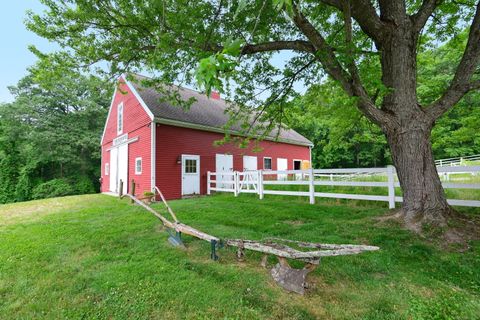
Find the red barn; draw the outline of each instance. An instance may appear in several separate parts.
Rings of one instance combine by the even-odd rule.
[[[101,142],[102,161],[101,178],[101,191],[105,193],[118,193],[121,179],[123,183],[123,193],[129,192],[132,179],[136,184],[136,194],[151,191],[156,184],[168,199],[175,199],[194,194],[206,194],[207,171],[280,170],[291,170],[309,167],[311,142],[293,130],[285,130],[259,142],[260,151],[249,148],[240,148],[233,144],[216,145],[215,141],[221,140],[225,133],[224,127],[228,120],[228,115],[224,113],[228,104],[217,95],[210,97],[192,90],[182,88],[178,90],[182,99],[187,100],[192,97],[196,100],[188,111],[161,100],[162,95],[154,89],[142,86],[143,77],[135,76],[135,81],[129,81],[122,76],[112,99]],[[231,133],[239,133],[240,129],[233,127]]]

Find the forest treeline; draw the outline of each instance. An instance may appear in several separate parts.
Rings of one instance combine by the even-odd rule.
[[[98,192],[100,171],[100,138],[113,90],[112,86],[93,76],[85,76],[66,73],[60,80],[42,79],[36,76],[36,68],[31,68],[28,75],[21,79],[18,84],[9,88],[14,97],[14,102],[0,104],[0,203],[23,201],[50,197]]]
[[[14,97],[14,102],[0,104],[0,203],[13,202],[66,195],[98,192],[100,172],[100,140],[114,85],[93,76],[78,75],[72,72],[63,72],[51,77],[41,68],[48,68],[45,64],[40,63],[29,69],[28,74],[10,89]],[[313,165],[317,168],[365,167],[383,166],[391,162],[389,149],[384,136],[379,128],[362,116],[354,104],[333,81],[328,80],[321,85],[313,86],[303,95],[292,101],[285,112],[287,124],[314,142]],[[468,95],[454,108],[439,120],[432,133],[434,154],[437,159],[475,154],[480,154],[480,94],[475,92]],[[460,42],[465,40],[465,34],[461,34],[456,38],[438,49],[427,50],[419,56],[418,67],[419,78],[418,94],[422,102],[426,104],[436,99],[450,81],[449,75],[458,62]],[[359,68],[373,67],[366,65]]]

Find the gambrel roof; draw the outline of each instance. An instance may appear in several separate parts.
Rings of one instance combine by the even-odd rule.
[[[179,94],[182,100],[188,101],[192,97],[196,101],[186,110],[167,101],[162,100],[162,94],[155,89],[150,87],[146,87],[142,85],[142,80],[148,80],[148,78],[140,75],[133,75],[134,80],[126,81],[128,86],[132,89],[142,105],[154,120],[156,122],[210,131],[223,132],[229,120],[229,116],[226,111],[228,107],[228,102],[222,99],[217,99],[209,98],[204,94],[190,89],[179,87],[174,88]],[[313,143],[292,129],[281,129],[278,135],[278,129],[274,129],[267,137],[270,140],[278,139],[278,141],[283,142],[308,146],[313,146]],[[234,134],[242,134],[241,123],[230,125],[229,131]]]

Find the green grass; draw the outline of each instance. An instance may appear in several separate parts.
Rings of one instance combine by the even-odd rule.
[[[380,223],[375,218],[385,213],[385,208],[377,206],[338,206],[331,202],[321,202],[311,207],[304,198],[268,196],[262,201],[253,196],[243,194],[236,198],[231,195],[221,195],[169,202],[183,222],[217,236],[257,240],[270,236],[317,242],[368,244],[381,246],[380,251],[351,256],[325,258],[309,279],[315,285],[306,296],[286,293],[274,283],[267,271],[259,266],[260,254],[248,252],[246,262],[236,262],[233,248],[220,249],[221,261],[210,261],[208,243],[185,236],[186,250],[171,247],[157,220],[143,209],[112,197],[100,195],[75,196],[0,206],[0,319],[60,318],[87,319],[340,319],[478,319],[480,314],[480,242],[472,242],[469,251],[459,253],[452,249],[446,250],[392,224]]]

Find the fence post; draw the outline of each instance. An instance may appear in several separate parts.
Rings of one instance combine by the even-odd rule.
[[[309,177],[309,200],[310,204],[314,204],[315,202],[315,197],[314,192],[315,194],[314,181],[314,175],[313,168],[310,168]]]
[[[134,179],[132,179],[131,182],[131,193],[134,197],[135,195],[135,184],[136,186]],[[132,205],[134,202],[134,201],[132,198],[131,201]]]
[[[120,179],[119,184],[119,191],[118,193],[120,200],[123,196],[123,181],[124,180]]]
[[[394,175],[394,166],[390,165],[387,166],[388,186],[388,193],[389,209],[394,209],[395,207],[395,187],[394,182],[395,184]]]
[[[237,197],[239,193],[239,187],[238,182],[239,178],[238,171],[234,171],[234,196]]]
[[[258,170],[257,173],[258,173],[257,184],[258,189],[259,199],[262,200],[264,196],[263,177],[263,170]]]
[[[211,195],[211,172],[209,171],[207,171],[207,195]]]

